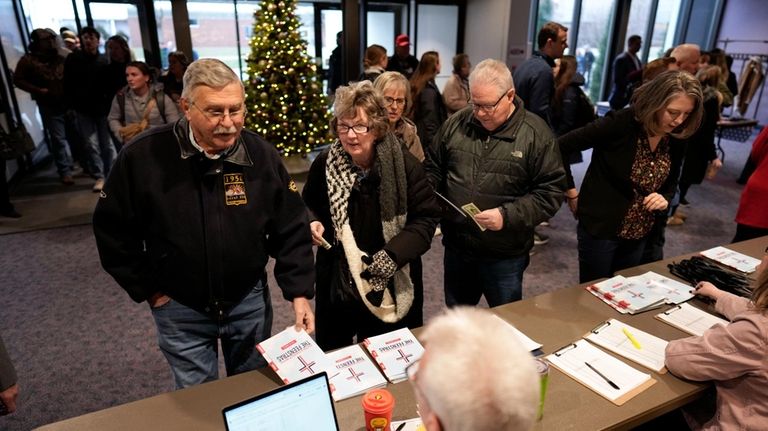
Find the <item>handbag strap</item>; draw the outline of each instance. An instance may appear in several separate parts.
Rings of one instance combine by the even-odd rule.
[[[155,106],[156,102],[154,97],[150,97],[150,99],[145,108],[145,110],[143,114],[143,120],[148,122],[151,111]]]

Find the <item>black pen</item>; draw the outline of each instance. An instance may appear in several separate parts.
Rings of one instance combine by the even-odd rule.
[[[401,423],[397,428],[396,431],[400,431],[405,427],[406,423],[407,422],[405,422]]]
[[[585,365],[588,367],[603,379],[615,389],[620,390],[619,386],[617,385],[608,378],[594,367],[592,365],[585,361]]]

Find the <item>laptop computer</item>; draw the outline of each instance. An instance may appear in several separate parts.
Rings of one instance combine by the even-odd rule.
[[[309,430],[318,431],[339,431],[337,419],[326,372],[321,372],[299,381],[292,383],[225,408],[222,412],[227,431],[246,431],[255,429],[269,431]]]

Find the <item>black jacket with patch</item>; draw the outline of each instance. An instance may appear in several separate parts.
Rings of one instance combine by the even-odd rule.
[[[160,292],[193,309],[214,315],[228,312],[261,280],[266,285],[265,267],[270,256],[276,259],[274,274],[286,300],[298,297],[313,297],[313,256],[307,211],[274,146],[245,129],[236,143],[217,160],[209,159],[191,145],[188,135],[188,122],[183,118],[175,123],[152,129],[138,136],[132,144],[121,151],[104,188],[94,214],[93,225],[102,265],[129,294],[134,301],[141,302]]]

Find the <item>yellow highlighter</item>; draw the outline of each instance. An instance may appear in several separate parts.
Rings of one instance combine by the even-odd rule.
[[[639,350],[642,349],[641,345],[631,332],[626,328],[623,328],[622,331],[625,335],[630,341],[635,348]]]

